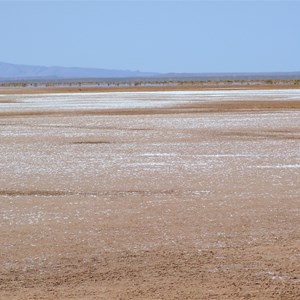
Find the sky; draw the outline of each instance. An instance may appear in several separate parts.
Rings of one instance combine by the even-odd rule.
[[[228,1],[224,0],[214,1],[124,1],[26,1],[0,0],[0,61],[19,64],[75,67],[84,67],[169,73],[169,72],[192,73],[238,72],[287,72],[300,71],[300,1],[262,1]]]

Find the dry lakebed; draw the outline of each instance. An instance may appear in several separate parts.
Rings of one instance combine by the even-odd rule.
[[[53,93],[45,94],[14,93],[0,94],[0,299],[207,299],[300,299],[300,90],[296,89],[250,90],[170,91]]]

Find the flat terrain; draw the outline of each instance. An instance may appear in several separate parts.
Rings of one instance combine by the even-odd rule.
[[[86,84],[80,85],[79,83],[69,86],[65,85],[61,86],[54,84],[51,86],[31,86],[23,87],[19,85],[15,86],[12,84],[8,84],[5,86],[0,87],[0,94],[4,95],[11,94],[36,94],[61,93],[76,93],[80,92],[84,93],[115,92],[150,92],[173,91],[201,91],[232,90],[259,90],[300,89],[300,81],[283,83],[277,82],[269,84],[257,81],[257,83],[245,82],[229,83],[225,81],[221,82],[209,83],[197,82],[193,83],[185,82],[181,82],[165,84],[151,85],[150,81],[148,86],[142,83],[139,85],[134,85],[134,81],[130,86],[118,85],[114,82],[109,86],[97,86],[97,83],[93,86],[87,86]]]
[[[133,92],[36,94],[3,92],[0,98],[0,299],[211,299],[300,299],[300,90],[252,90],[238,91],[213,91]]]

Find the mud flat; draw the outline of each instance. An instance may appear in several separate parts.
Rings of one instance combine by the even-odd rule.
[[[300,90],[285,90],[136,92],[37,94],[1,94],[0,99],[0,299],[300,299]]]

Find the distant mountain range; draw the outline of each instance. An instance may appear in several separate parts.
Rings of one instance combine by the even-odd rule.
[[[76,80],[87,79],[114,79],[118,80],[125,79],[138,79],[150,81],[153,80],[231,80],[253,80],[276,79],[300,79],[300,72],[280,72],[270,73],[266,72],[262,73],[163,73],[145,72],[125,70],[113,70],[92,68],[62,67],[57,66],[53,67],[40,66],[22,65],[6,63],[0,62],[0,81],[37,80],[68,80],[72,79]]]
[[[141,77],[148,77],[160,75],[157,73],[152,73],[136,71],[120,70],[112,70],[92,68],[63,67],[54,66],[56,67],[36,66],[22,65],[6,63],[0,62],[0,80],[14,80],[43,79],[66,79],[89,78],[118,78]]]

